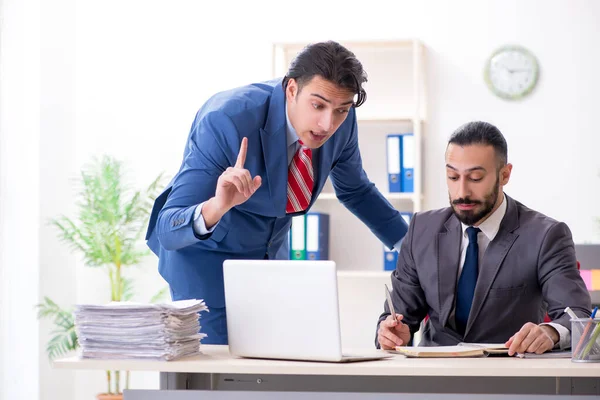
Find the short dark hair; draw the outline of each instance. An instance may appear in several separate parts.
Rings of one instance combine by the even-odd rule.
[[[464,146],[476,144],[485,145],[489,145],[493,147],[499,162],[499,166],[502,167],[507,164],[508,154],[507,143],[503,135],[497,127],[489,123],[481,121],[473,121],[460,126],[450,137],[448,144],[455,144],[460,146]]]
[[[361,63],[352,52],[337,42],[331,41],[327,41],[308,45],[297,55],[291,63],[288,71],[283,80],[282,85],[285,91],[287,86],[289,79],[295,79],[298,83],[299,90],[316,75],[318,75],[342,88],[350,90],[357,95],[357,99],[353,104],[354,107],[358,107],[366,101],[366,92],[361,85],[367,81],[367,75]]]

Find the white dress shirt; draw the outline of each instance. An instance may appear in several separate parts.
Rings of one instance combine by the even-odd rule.
[[[484,222],[477,226],[480,230],[477,236],[478,248],[478,266],[482,266],[483,257],[490,242],[493,241],[499,231],[500,225],[506,213],[507,205],[506,199],[503,194],[503,199],[500,205]],[[559,335],[559,341],[554,348],[564,349],[570,347],[570,331],[562,325],[554,323],[545,323],[544,325],[549,325],[556,329]],[[469,226],[461,223],[462,227],[461,254],[459,265],[457,282],[460,277],[466,257],[467,248],[469,243],[468,235],[466,231]],[[455,319],[455,309],[453,309],[450,317],[453,322]]]

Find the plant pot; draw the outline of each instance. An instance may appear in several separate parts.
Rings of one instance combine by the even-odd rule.
[[[123,400],[123,394],[115,394],[101,393],[97,395],[97,400]]]

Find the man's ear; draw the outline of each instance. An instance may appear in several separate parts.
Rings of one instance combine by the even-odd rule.
[[[509,182],[512,171],[512,164],[508,163],[501,169],[500,174],[500,182],[502,186],[505,186]]]
[[[290,78],[288,81],[286,88],[286,99],[289,101],[293,100],[297,94],[298,88],[297,82],[294,78]]]

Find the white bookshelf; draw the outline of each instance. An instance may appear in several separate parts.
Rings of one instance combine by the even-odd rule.
[[[413,200],[415,197],[415,195],[411,193],[388,193],[382,192],[382,195],[387,199],[391,201],[396,200]],[[317,200],[337,200],[335,193],[331,192],[326,193],[322,192],[319,196]]]
[[[399,211],[414,212],[421,211],[424,197],[423,188],[422,148],[423,130],[426,120],[425,82],[423,46],[418,40],[396,41],[340,42],[353,52],[361,62],[368,75],[368,81],[364,86],[367,93],[367,102],[357,109],[359,145],[365,171],[371,180],[390,203]],[[383,271],[383,245],[364,224],[338,202],[329,180],[311,210],[330,214],[330,259],[335,260],[340,271]],[[414,193],[388,193],[386,135],[394,133],[413,133],[415,138]],[[273,46],[273,77],[282,77],[287,72],[290,62],[307,43],[278,43]]]

